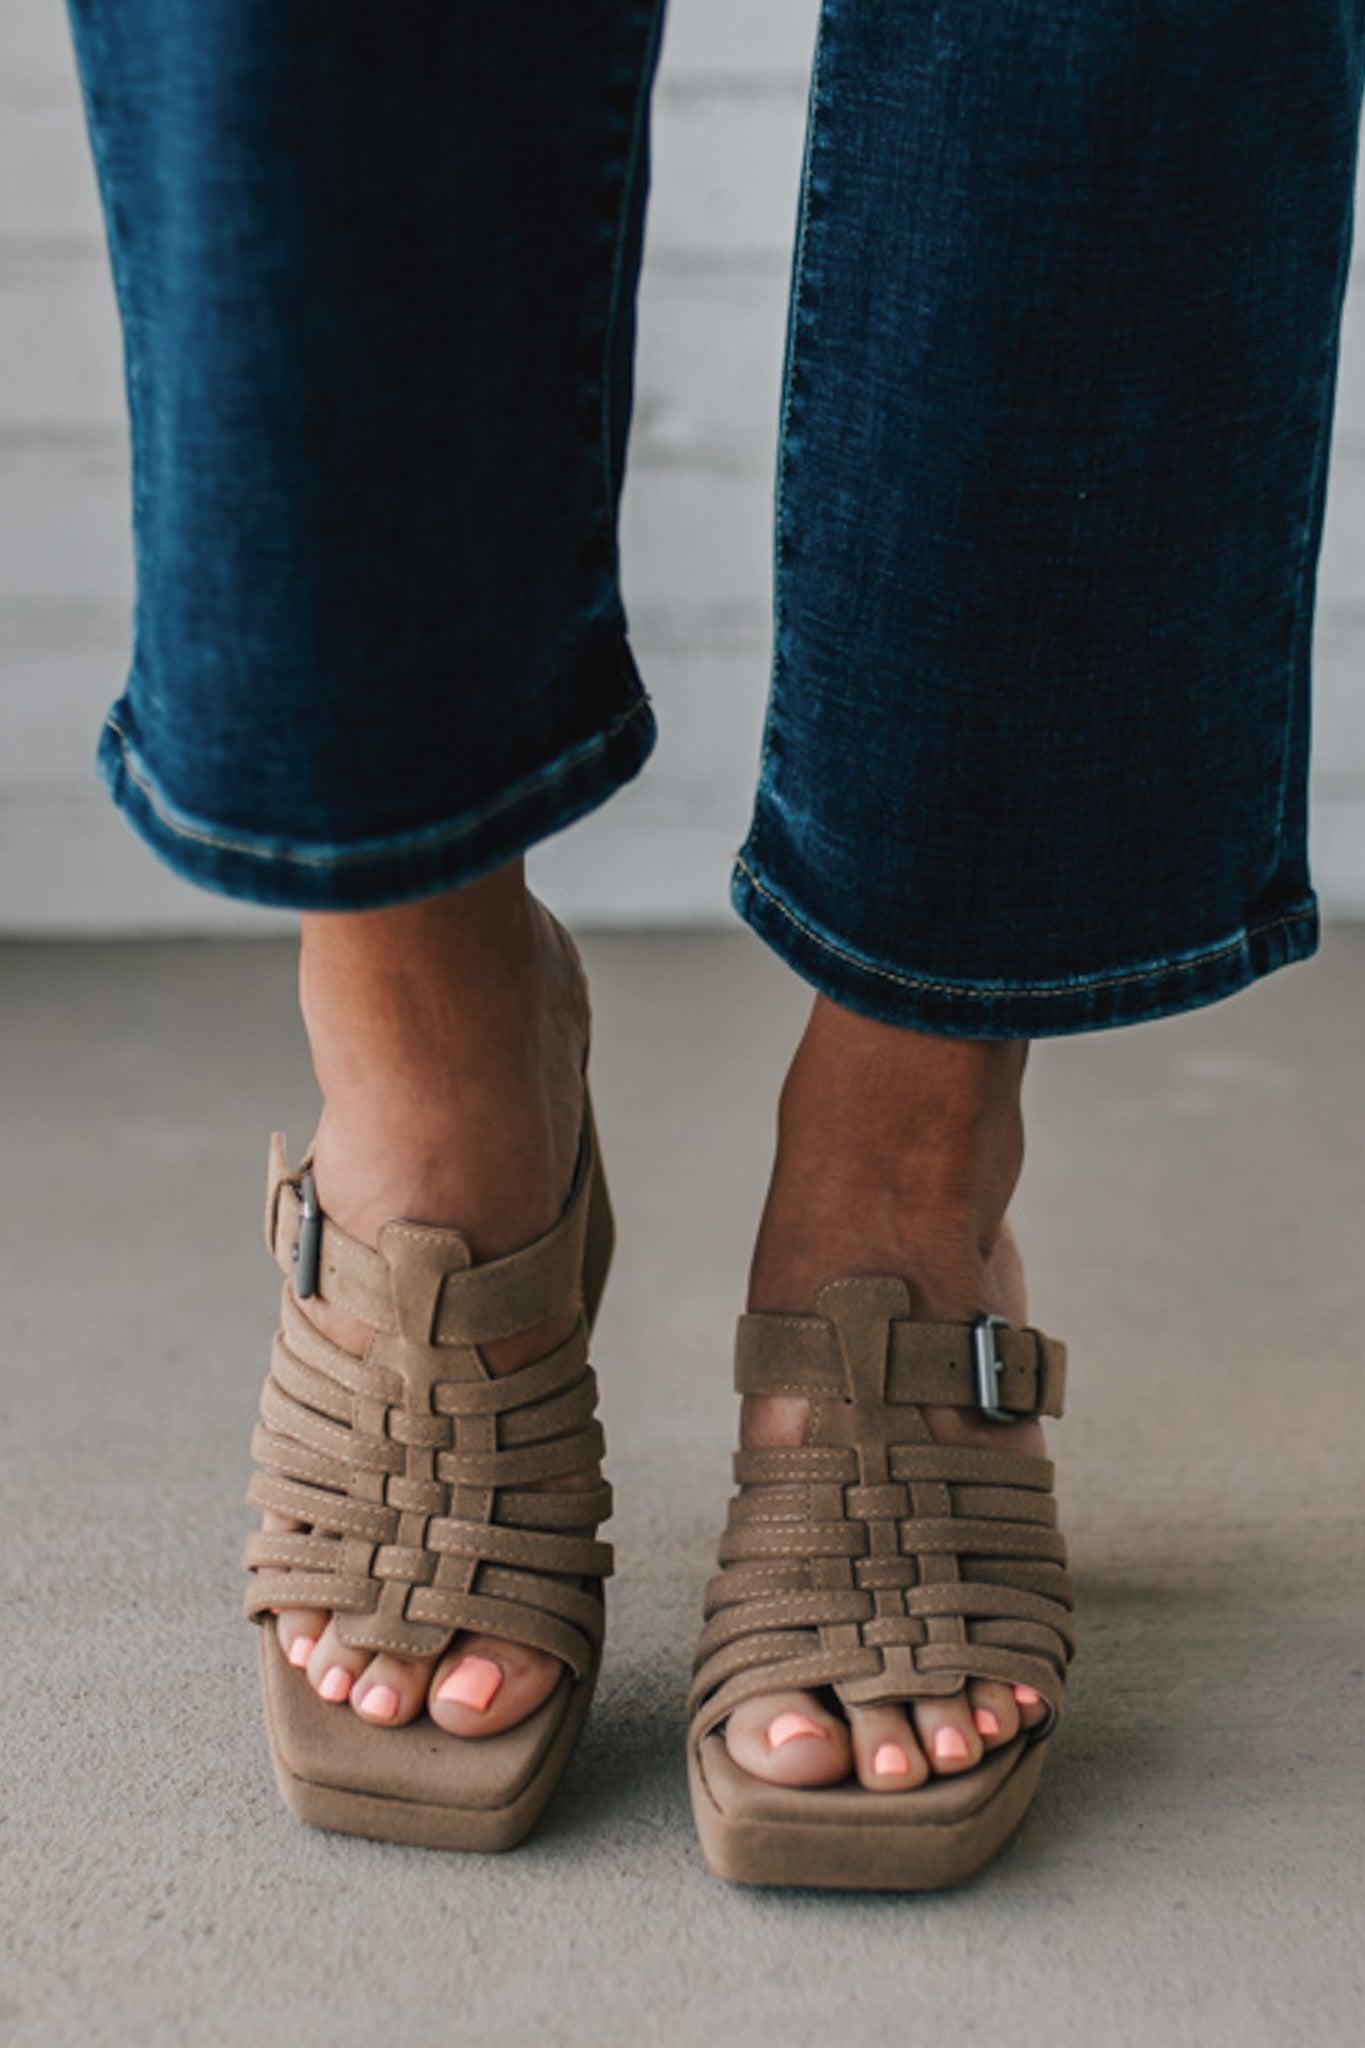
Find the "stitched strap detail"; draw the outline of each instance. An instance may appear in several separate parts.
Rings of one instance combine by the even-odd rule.
[[[569,1338],[543,1358],[500,1378],[489,1375],[477,1347],[534,1325],[578,1294],[596,1162],[588,1124],[568,1205],[553,1229],[522,1252],[476,1267],[460,1233],[400,1222],[385,1225],[376,1251],[322,1218],[319,1293],[367,1322],[373,1335],[360,1359],[331,1344],[304,1315],[291,1284],[301,1205],[279,1132],[271,1136],[265,1240],[287,1277],[252,1449],[255,1466],[247,1500],[307,1525],[296,1532],[255,1531],[247,1540],[245,1613],[257,1620],[274,1607],[308,1605],[332,1610],[341,1639],[354,1647],[438,1656],[459,1629],[474,1629],[548,1650],[581,1676],[590,1666],[603,1631],[602,1581],[612,1572],[612,1551],[594,1532],[611,1511],[611,1488],[592,1471],[604,1451],[583,1312]],[[583,1484],[540,1492],[543,1481],[580,1479]]]
[[[739,1451],[734,1461],[737,1486],[719,1548],[720,1571],[708,1585],[690,1704],[699,1738],[747,1699],[793,1688],[831,1687],[846,1705],[956,1694],[972,1676],[1032,1685],[1049,1703],[1048,1733],[1062,1707],[1065,1671],[1073,1651],[1072,1590],[1056,1518],[1051,1460],[1006,1449],[937,1443],[919,1411],[920,1404],[975,1405],[976,1395],[970,1324],[914,1323],[904,1282],[869,1277],[835,1282],[821,1290],[815,1317],[744,1316],[739,1324],[735,1376],[741,1392],[802,1394],[812,1403],[805,1441],[796,1447]],[[1037,1330],[998,1329],[1001,1406],[1023,1415],[1061,1412],[1065,1349]]]
[[[835,1324],[829,1318],[752,1313],[739,1318],[735,1350],[735,1386],[740,1393],[758,1395],[783,1393],[840,1397],[851,1393]],[[972,1324],[891,1320],[885,1397],[889,1402],[971,1407],[977,1404]],[[1062,1414],[1065,1386],[1066,1347],[1033,1328],[1004,1328],[996,1331],[996,1347],[1001,1359],[1000,1405],[1020,1416]]]
[[[324,1214],[321,1221],[317,1292],[379,1333],[397,1332],[400,1320],[393,1295],[394,1262],[390,1245],[412,1238],[444,1247],[443,1272],[424,1340],[434,1346],[477,1346],[513,1335],[553,1313],[576,1290],[582,1270],[591,1176],[595,1169],[590,1129],[585,1127],[573,1189],[558,1223],[533,1244],[503,1258],[474,1266],[468,1242],[459,1232],[397,1222],[385,1225],[378,1251],[362,1244]],[[266,1246],[287,1278],[294,1272],[302,1212],[298,1175],[288,1168],[283,1133],[271,1134],[265,1217]]]

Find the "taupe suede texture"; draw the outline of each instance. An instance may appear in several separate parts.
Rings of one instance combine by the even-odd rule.
[[[343,1831],[445,1847],[507,1848],[525,1835],[561,1776],[596,1683],[604,1621],[602,1582],[612,1572],[612,1550],[595,1535],[612,1508],[608,1483],[542,1492],[540,1482],[591,1472],[605,1451],[587,1345],[612,1250],[612,1219],[589,1112],[570,1196],[558,1223],[533,1245],[477,1266],[461,1232],[392,1219],[373,1250],[321,1217],[315,1292],[366,1322],[372,1333],[362,1358],[337,1348],[310,1323],[295,1293],[307,1158],[291,1172],[281,1132],[270,1140],[265,1241],[287,1278],[255,1435],[249,1501],[307,1525],[300,1533],[257,1530],[246,1542],[247,1616],[265,1623],[280,1606],[325,1607],[348,1646],[409,1656],[439,1657],[463,1628],[538,1647],[562,1659],[566,1674],[548,1701],[521,1725],[475,1742],[439,1730],[424,1713],[403,1729],[376,1728],[318,1698],[266,1628],[261,1645],[262,1690],[275,1774],[288,1804],[305,1819]],[[531,1328],[575,1299],[581,1308],[573,1333],[546,1357],[495,1378],[478,1347]]]
[[[819,1291],[816,1316],[745,1315],[738,1324],[735,1379],[740,1393],[803,1396],[810,1404],[803,1442],[795,1448],[740,1450],[718,1574],[710,1583],[691,1699],[690,1772],[697,1825],[711,1867],[737,1881],[875,1889],[932,1888],[969,1877],[1002,1845],[1027,1809],[1060,1708],[1073,1645],[1072,1592],[1054,1504],[1052,1462],[1014,1450],[938,1444],[921,1412],[923,1405],[979,1406],[974,1325],[910,1321],[908,1287],[896,1277],[833,1280]],[[845,1706],[954,1696],[974,1677],[1031,1686],[1048,1702],[1048,1720],[965,1773],[890,1796],[857,1787],[788,1788],[764,1784],[731,1763],[719,1729],[742,1701],[791,1689],[826,1688]],[[993,1399],[1008,1416],[1061,1415],[1065,1376],[1065,1348],[1036,1330],[999,1327],[993,1337],[1001,1362]]]

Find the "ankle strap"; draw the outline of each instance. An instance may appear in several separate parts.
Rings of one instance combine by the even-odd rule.
[[[1015,1327],[982,1317],[976,1321],[925,1322],[908,1318],[909,1291],[901,1280],[833,1281],[819,1291],[816,1315],[744,1314],[738,1322],[735,1351],[735,1385],[740,1394],[793,1394],[815,1399],[880,1399],[892,1404],[922,1404],[984,1409],[1004,1419],[1062,1415],[1066,1372],[1066,1346],[1031,1327]]]
[[[305,1206],[301,1186],[310,1161],[291,1171],[283,1132],[271,1136],[264,1224],[266,1246],[284,1274],[297,1280],[301,1258],[310,1269],[302,1284],[377,1331],[394,1332],[401,1326],[400,1305],[422,1290],[432,1296],[430,1319],[418,1341],[435,1346],[478,1346],[524,1330],[558,1310],[579,1288],[594,1160],[591,1121],[586,1119],[572,1189],[560,1218],[541,1238],[505,1257],[475,1265],[469,1243],[459,1231],[395,1220],[381,1226],[379,1250],[365,1245],[320,1211],[305,1229]]]

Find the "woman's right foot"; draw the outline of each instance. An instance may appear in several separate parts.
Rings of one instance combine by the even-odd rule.
[[[320,1209],[350,1235],[373,1247],[381,1225],[395,1217],[461,1231],[477,1263],[504,1256],[543,1235],[561,1215],[572,1182],[581,1132],[589,1008],[582,966],[569,936],[526,890],[520,862],[456,893],[382,911],[304,917],[300,961],[300,1002],[324,1104],[312,1151]],[[345,1645],[325,1609],[282,1608],[275,1623],[282,1649],[322,1700],[348,1707],[376,1727],[401,1727],[424,1710],[452,1735],[494,1735],[525,1718],[550,1695],[564,1667],[544,1650],[463,1632],[438,1660],[374,1654]],[[573,1331],[578,1307],[572,1303],[539,1325],[481,1350],[490,1373],[505,1374],[549,1353]],[[314,1294],[299,1304],[319,1332],[343,1349],[360,1356],[371,1335],[365,1324]],[[547,1484],[592,1485],[596,1471]],[[264,1525],[285,1530],[302,1526],[268,1513]]]

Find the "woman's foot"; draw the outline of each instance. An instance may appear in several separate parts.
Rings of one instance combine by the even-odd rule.
[[[777,1156],[751,1271],[749,1307],[758,1310],[809,1314],[823,1282],[855,1274],[900,1276],[908,1283],[916,1318],[953,1321],[992,1311],[1017,1324],[1028,1318],[1021,1261],[1005,1215],[1023,1162],[1020,1092],[1027,1046],[925,1037],[855,1016],[819,998],[789,1073],[780,1106]],[[733,1760],[758,1777],[791,1786],[831,1785],[853,1774],[869,1789],[893,1793],[972,1768],[988,1752],[1046,1717],[1046,1706],[1029,1690],[974,1679],[961,1695],[909,1704],[837,1709],[825,1695],[795,1690],[748,1700],[729,1716],[725,1738]],[[1044,1454],[1043,1430],[1035,1420],[1000,1425],[961,1409],[925,1408],[924,1418],[939,1441]],[[808,1404],[781,1396],[745,1399],[740,1438],[746,1448],[793,1446],[802,1439]]]
[[[456,893],[375,912],[305,916],[302,929],[299,997],[324,1105],[312,1154],[319,1205],[348,1233],[373,1246],[382,1223],[397,1217],[462,1231],[477,1263],[505,1255],[543,1234],[559,1218],[571,1186],[580,1136],[589,1011],[582,968],[569,936],[527,892],[520,862]],[[321,1698],[383,1727],[402,1726],[426,1709],[438,1726],[461,1736],[493,1735],[523,1719],[549,1696],[563,1667],[547,1652],[484,1635],[460,1634],[440,1659],[410,1659],[346,1647],[325,1610],[284,1608],[275,1621],[284,1654]],[[576,1305],[482,1351],[490,1372],[504,1374],[545,1355],[572,1332]],[[370,1333],[364,1324],[314,1295],[300,1304],[317,1329],[343,1349],[362,1354]],[[550,1484],[592,1484],[597,1472]],[[300,1526],[268,1513],[266,1527]]]

